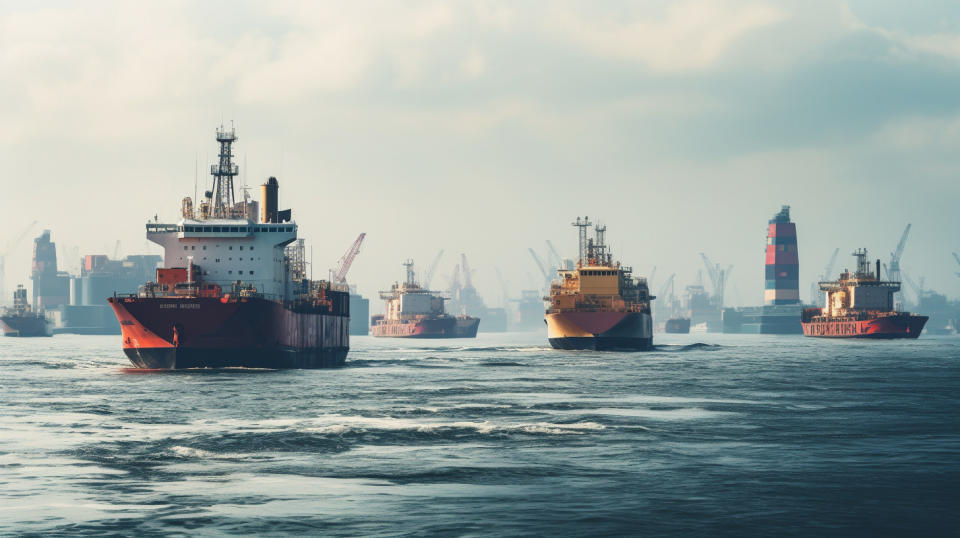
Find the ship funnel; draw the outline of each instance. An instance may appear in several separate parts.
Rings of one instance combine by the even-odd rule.
[[[261,223],[274,223],[278,222],[278,180],[274,177],[270,177],[267,182],[261,185],[261,212],[260,219]]]

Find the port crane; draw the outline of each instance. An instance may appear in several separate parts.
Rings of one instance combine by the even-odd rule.
[[[702,252],[700,254],[706,268],[716,297],[718,302],[718,308],[722,309],[724,302],[724,295],[725,285],[733,268],[732,264],[725,270],[720,269],[720,265],[711,263],[713,262]]]
[[[960,264],[960,255],[959,255],[955,252],[951,253],[957,262],[959,266]],[[958,273],[954,273],[959,277],[960,277],[960,272],[956,272]]]
[[[548,260],[558,269],[564,268],[563,261],[558,252],[550,240],[546,240],[546,244],[548,248]]]
[[[832,273],[840,250],[838,246],[834,251],[825,267],[823,272],[820,276],[819,281],[827,281]],[[812,301],[816,297],[816,304],[823,306],[825,303],[825,296],[823,292],[819,290],[819,283],[814,281],[811,285],[811,289],[810,296]]]
[[[545,287],[548,289],[552,280],[552,275],[546,267],[542,262],[540,258],[532,248],[528,248],[528,250],[540,270],[542,275],[544,279]]]
[[[472,288],[472,272],[466,257],[463,252],[461,255],[461,269],[463,274],[464,282],[464,288]]]
[[[896,247],[895,251],[891,253],[887,271],[887,280],[894,281],[901,281],[901,272],[900,263],[912,224],[908,222]],[[894,304],[902,303],[903,298],[901,290],[894,294]],[[876,276],[880,279],[880,274]]]
[[[17,237],[6,244],[2,252],[0,252],[0,303],[4,303],[7,299],[7,295],[4,278],[5,278],[5,263],[7,257],[13,250],[27,235],[37,224],[38,221],[35,220],[22,230],[22,231]]]
[[[508,292],[508,287],[506,282],[503,277],[499,267],[495,268],[495,269],[498,280],[500,284],[503,296],[503,302],[505,309],[509,301]]]
[[[444,249],[441,249],[436,256],[429,267],[425,275],[423,282],[423,287],[428,290],[435,274],[435,272],[444,253]]]
[[[366,233],[361,233],[342,257],[338,260],[336,269],[330,270],[330,280],[334,283],[346,284],[346,276],[365,238]]]

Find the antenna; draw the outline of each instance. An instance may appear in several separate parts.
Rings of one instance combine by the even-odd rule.
[[[578,228],[579,256],[578,264],[581,265],[585,262],[587,255],[586,251],[587,245],[587,229],[593,224],[589,221],[589,217],[584,216],[582,220],[578,216],[576,221],[570,224]]]

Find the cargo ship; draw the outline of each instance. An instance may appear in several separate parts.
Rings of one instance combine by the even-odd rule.
[[[12,307],[5,309],[3,315],[0,315],[0,327],[3,331],[4,336],[13,337],[48,337],[53,335],[53,325],[41,311],[35,311],[28,302],[26,289],[19,284],[14,293],[14,302]]]
[[[826,305],[822,308],[808,308],[803,310],[801,322],[804,335],[814,337],[854,338],[918,338],[929,317],[895,310],[894,303],[894,294],[900,290],[900,282],[880,280],[880,260],[876,261],[876,272],[871,271],[866,249],[859,249],[853,253],[857,261],[857,269],[855,274],[845,270],[837,281],[820,282],[819,288],[826,293]]]
[[[459,318],[446,313],[444,307],[445,298],[438,294],[422,287],[416,281],[413,260],[408,260],[402,264],[407,269],[404,282],[394,284],[389,291],[381,291],[380,296],[386,303],[386,314],[371,317],[371,335],[377,337],[414,338],[459,338],[476,336],[479,319],[466,316]]]
[[[690,332],[691,320],[690,318],[671,318],[666,321],[664,328],[664,333],[677,334],[687,334]]]
[[[588,218],[579,218],[573,224],[579,231],[579,258],[574,269],[559,269],[559,279],[551,284],[548,307],[545,316],[549,343],[556,349],[619,350],[650,350],[653,346],[653,327],[651,313],[651,297],[646,279],[632,277],[632,269],[614,261],[605,243],[606,226],[594,226],[595,237],[587,239],[587,230],[592,224]]]
[[[219,163],[211,166],[213,184],[196,210],[190,197],[183,198],[180,221],[162,224],[156,217],[146,224],[146,238],[164,248],[163,267],[156,270],[156,280],[143,284],[136,294],[115,294],[108,300],[120,324],[123,352],[137,368],[165,369],[238,367],[255,368],[318,368],[344,365],[349,347],[349,292],[325,281],[313,281],[307,277],[303,240],[297,237],[298,229],[289,209],[278,211],[279,182],[272,176],[261,188],[261,203],[247,199],[234,201],[233,179],[239,172],[233,161],[232,144],[236,139],[235,130],[221,127],[215,133],[220,146]]]

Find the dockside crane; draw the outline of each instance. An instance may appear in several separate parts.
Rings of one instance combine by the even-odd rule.
[[[8,297],[5,285],[5,265],[7,257],[16,247],[30,232],[37,224],[38,221],[34,220],[17,236],[6,244],[2,252],[0,252],[0,305],[6,302]]]
[[[894,252],[891,253],[888,268],[887,280],[894,281],[902,281],[900,263],[909,234],[912,224],[908,223],[905,228]],[[899,291],[894,294],[894,304],[902,303],[903,299],[902,291]],[[880,279],[880,274],[876,276]]]
[[[330,269],[330,279],[332,283],[346,284],[346,276],[355,258],[359,252],[361,246],[365,238],[366,233],[361,233],[344,255],[338,260],[336,269]]]
[[[959,255],[955,252],[951,253],[957,262],[959,266],[960,264],[960,255]],[[960,272],[956,272],[958,273],[954,273],[959,277],[960,277]]]
[[[466,257],[463,252],[461,255],[461,269],[463,273],[464,281],[464,288],[472,288],[472,272]]]
[[[540,271],[544,279],[544,286],[548,289],[552,280],[552,276],[546,267],[542,262],[540,258],[532,248],[528,248],[528,250],[534,260]]]
[[[442,257],[444,253],[444,249],[441,249],[436,256],[429,267],[425,275],[423,282],[423,286],[425,289],[429,289],[436,270]]]
[[[509,299],[508,292],[508,287],[506,282],[503,277],[499,267],[495,268],[495,269],[498,280],[502,290],[504,308],[506,308],[508,304]]]
[[[546,244],[548,248],[548,258],[551,264],[555,266],[558,270],[564,268],[563,261],[558,252],[550,240],[546,240]]]
[[[702,251],[700,254],[708,273],[717,301],[718,308],[723,309],[725,285],[729,274],[734,266],[730,265],[727,270],[721,270],[719,264],[713,264],[709,258]]]
[[[823,306],[825,303],[825,294],[819,289],[819,281],[823,281],[827,281],[832,273],[840,250],[838,246],[834,251],[819,278],[818,282],[811,283],[811,291],[810,296],[812,301],[816,297],[816,304]]]

